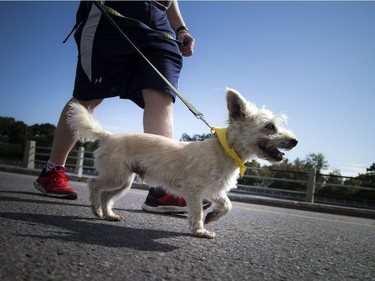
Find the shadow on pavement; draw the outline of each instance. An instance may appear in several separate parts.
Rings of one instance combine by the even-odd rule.
[[[11,194],[24,195],[32,195],[34,197],[40,198],[40,200],[34,199],[18,198],[18,197],[0,195],[0,201],[7,202],[5,201],[12,202],[23,202],[28,203],[47,204],[51,204],[61,206],[72,206],[85,207],[89,207],[89,205],[80,204],[74,203],[78,201],[63,199],[58,199],[50,197],[48,197],[40,193],[36,192],[13,191],[12,191],[0,191],[0,194],[8,194],[13,195]]]
[[[107,247],[123,247],[143,251],[149,251],[170,252],[178,249],[178,247],[158,242],[155,240],[173,237],[184,236],[191,236],[190,234],[167,231],[146,229],[140,229],[130,228],[123,225],[114,225],[104,221],[93,218],[91,219],[74,216],[65,216],[38,214],[1,212],[0,217],[13,220],[50,227],[50,226],[62,229],[61,233],[50,235],[51,232],[56,233],[56,228],[51,231],[49,229],[43,230],[43,234],[23,234],[20,230],[17,235],[23,237],[58,240],[64,242],[70,242],[88,244]]]

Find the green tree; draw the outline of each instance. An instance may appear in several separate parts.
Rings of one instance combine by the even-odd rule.
[[[185,133],[183,133],[180,139],[180,141],[201,141],[207,139],[213,138],[213,134],[209,133],[210,134],[204,134],[200,135],[198,134],[194,134],[192,137]]]
[[[10,129],[13,125],[15,123],[15,119],[14,118],[6,117],[0,117],[0,135],[5,136],[9,136]]]
[[[9,143],[16,144],[24,145],[27,139],[28,135],[28,127],[25,123],[20,121],[16,121],[10,128],[9,133]]]
[[[343,179],[341,174],[339,170],[335,169],[335,170],[329,173],[328,177],[326,177],[326,183],[329,184],[343,184]]]
[[[303,171],[307,170],[305,166],[305,161],[300,159],[298,157],[293,161],[292,168],[293,169],[297,171]]]
[[[307,155],[304,165],[306,170],[308,170],[312,168],[315,168],[317,172],[317,174],[321,174],[321,171],[327,169],[329,166],[327,161],[322,153],[311,153]]]
[[[38,146],[47,147],[51,147],[56,128],[54,125],[47,123],[45,124],[35,124],[30,127],[30,131],[31,135],[30,135],[29,139],[36,141],[36,142]]]
[[[305,165],[305,161],[301,161],[298,157],[294,162],[291,162],[287,159],[280,163],[271,165],[269,168],[271,173],[270,176],[276,178],[291,180],[298,180],[307,181],[307,175]],[[279,181],[275,181],[269,186],[273,188],[292,190],[296,190],[298,191],[305,190],[305,185],[300,183],[290,182]]]
[[[15,121],[15,118],[1,117],[0,120],[0,130],[2,136],[7,136],[7,142],[9,143],[0,144],[0,156],[6,158],[17,159],[21,159],[23,155],[26,140],[29,133],[28,130],[28,126],[24,123],[19,121]]]

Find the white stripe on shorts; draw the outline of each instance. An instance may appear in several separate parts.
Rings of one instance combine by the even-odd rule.
[[[86,74],[90,82],[92,82],[92,52],[95,33],[101,17],[101,13],[99,9],[94,5],[92,5],[91,9],[82,31],[80,44],[80,48],[81,64],[82,68]]]

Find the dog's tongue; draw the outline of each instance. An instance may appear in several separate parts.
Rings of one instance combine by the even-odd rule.
[[[278,151],[277,156],[281,161],[284,157],[286,155],[282,152]]]
[[[272,151],[273,157],[274,159],[278,161],[282,161],[284,157],[285,154],[279,150],[278,149],[274,149],[273,153]]]

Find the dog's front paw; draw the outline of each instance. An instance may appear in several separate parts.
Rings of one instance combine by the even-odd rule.
[[[215,234],[217,233],[208,231],[205,229],[200,229],[195,231],[195,235],[200,238],[205,238],[212,239],[217,235]]]
[[[123,217],[119,215],[114,214],[112,215],[107,215],[105,216],[105,220],[112,221],[120,221],[124,218]]]

